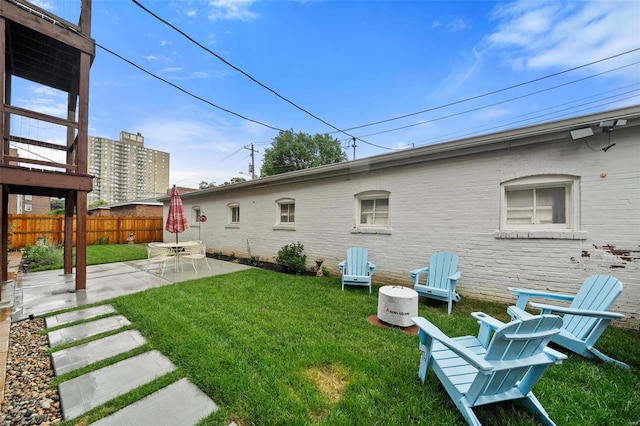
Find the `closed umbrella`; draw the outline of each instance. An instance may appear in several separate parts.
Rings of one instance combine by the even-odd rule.
[[[188,220],[186,216],[180,195],[175,185],[174,185],[171,191],[171,197],[168,215],[165,227],[166,231],[176,234],[176,245],[178,242],[178,233],[182,232],[189,228]]]

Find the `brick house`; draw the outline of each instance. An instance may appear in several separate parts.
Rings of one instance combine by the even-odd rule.
[[[586,277],[593,274],[612,274],[624,283],[624,292],[611,309],[626,314],[624,325],[640,330],[640,106],[635,106],[371,157],[182,194],[183,203],[192,223],[181,239],[196,239],[199,234],[209,250],[273,260],[282,246],[295,242],[302,242],[310,268],[315,258],[325,258],[324,266],[337,275],[337,263],[344,259],[348,246],[366,246],[377,268],[373,280],[374,285],[391,283],[411,286],[408,271],[425,265],[433,251],[452,251],[460,256],[459,270],[464,271],[457,288],[463,297],[514,303],[506,287],[515,286],[575,294]],[[166,216],[170,197],[162,197]],[[196,220],[204,212],[208,219],[204,224]],[[164,240],[174,237],[165,231]]]

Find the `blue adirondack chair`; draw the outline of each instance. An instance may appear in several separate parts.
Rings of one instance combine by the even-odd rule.
[[[342,274],[342,291],[346,285],[368,286],[370,294],[372,286],[371,279],[375,271],[375,266],[372,262],[368,261],[368,249],[361,247],[352,247],[347,250],[347,259],[340,262],[338,266],[341,274]]]
[[[553,342],[584,357],[602,360],[626,369],[631,369],[626,363],[614,359],[602,353],[593,346],[612,320],[625,318],[623,314],[607,311],[622,291],[624,285],[616,278],[609,275],[592,275],[585,280],[576,296],[515,288],[509,288],[510,293],[517,296],[516,306],[508,307],[508,312],[512,318],[525,318],[531,314],[525,311],[529,297],[541,298],[570,302],[569,307],[529,302],[530,307],[541,309],[541,313],[554,313],[563,314],[564,325],[560,333],[553,338]]]
[[[477,319],[480,325],[478,336],[469,336],[450,338],[423,317],[415,317],[411,319],[419,328],[421,358],[419,370],[419,377],[424,384],[430,366],[469,425],[482,425],[473,411],[474,407],[494,403],[517,400],[541,422],[548,425],[555,424],[531,391],[546,369],[553,363],[560,364],[567,356],[546,346],[550,339],[560,331],[562,319],[555,315],[539,315],[505,324],[481,312],[475,312],[471,315]]]
[[[430,266],[410,271],[410,275],[414,282],[414,290],[420,295],[434,299],[448,302],[448,314],[451,314],[452,306],[453,301],[459,301],[460,297],[456,290],[457,283],[462,273],[461,271],[457,271],[458,259],[457,255],[447,252],[436,252],[430,256]],[[420,283],[420,275],[424,273],[428,274],[426,280],[423,280],[424,284]]]

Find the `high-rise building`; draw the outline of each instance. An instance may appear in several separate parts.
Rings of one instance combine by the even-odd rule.
[[[169,186],[169,153],[151,149],[144,147],[144,136],[140,133],[132,133],[121,131],[119,141],[101,137],[89,136],[88,167],[89,174],[94,175],[93,191],[88,194],[88,204],[98,201],[103,200],[110,204],[157,197],[165,195]]]

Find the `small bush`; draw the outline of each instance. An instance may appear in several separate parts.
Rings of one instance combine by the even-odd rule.
[[[94,241],[94,245],[109,245],[110,243],[110,237],[108,236],[99,236],[95,242]]]
[[[30,268],[34,268],[47,265],[52,265],[58,263],[62,263],[63,257],[63,251],[60,249],[45,242],[43,245],[28,245],[23,248],[22,255],[23,260],[29,263]]]
[[[276,259],[276,263],[287,273],[301,274],[306,271],[306,256],[303,252],[305,247],[299,242],[283,246],[278,252]]]

